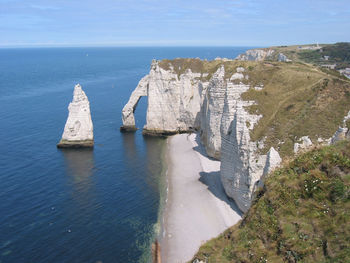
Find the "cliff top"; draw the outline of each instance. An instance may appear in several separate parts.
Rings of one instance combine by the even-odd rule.
[[[207,75],[203,76],[203,80],[209,80],[211,76],[218,68],[221,65],[222,61],[216,60],[209,61],[207,60],[202,60],[198,58],[177,58],[172,60],[166,59],[164,59],[158,62],[159,66],[164,69],[167,70],[172,70],[180,76],[180,75],[185,73],[188,69],[195,73],[199,73],[204,74],[208,73],[210,75]]]
[[[252,206],[241,222],[227,230],[218,237],[208,242],[201,247],[195,258],[208,262],[295,262],[299,261],[306,262],[350,262],[350,249],[348,245],[348,241],[350,234],[350,201],[350,142],[343,141],[334,146],[330,146],[315,150],[299,156],[293,161],[269,175],[266,180],[264,189],[260,189],[259,193]]]
[[[319,138],[326,139],[330,138],[338,128],[344,117],[350,109],[350,80],[335,71],[328,71],[312,65],[299,62],[290,62],[264,61],[260,62],[231,60],[233,61],[217,60],[210,61],[197,59],[175,59],[158,61],[160,67],[166,70],[173,69],[179,76],[189,68],[193,72],[202,73],[202,81],[208,81],[222,64],[225,68],[225,78],[229,79],[236,71],[239,66],[246,69],[244,73],[248,78],[234,80],[233,82],[248,84],[252,87],[242,95],[242,100],[252,100],[257,103],[247,108],[251,114],[259,114],[263,116],[251,131],[251,140],[256,141],[264,140],[264,147],[261,151],[265,154],[272,146],[284,157],[293,155],[293,145],[303,136],[308,135],[314,144]]]
[[[266,51],[273,50],[274,52],[270,55],[265,58],[266,61],[279,61],[279,54],[285,55],[287,59],[297,62],[309,63],[318,66],[328,66],[335,65],[334,69],[342,69],[350,67],[350,43],[346,42],[340,42],[342,43],[328,44],[315,44],[305,45],[283,46],[278,46],[266,48],[258,49],[256,50],[262,50]]]

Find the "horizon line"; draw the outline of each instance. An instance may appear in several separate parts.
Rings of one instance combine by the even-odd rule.
[[[22,49],[29,48],[81,48],[143,48],[147,47],[151,48],[156,47],[256,47],[254,48],[259,47],[263,48],[268,46],[264,45],[232,45],[158,45],[154,44],[156,45],[0,45],[0,49],[5,49],[7,48],[12,49],[19,48],[17,49],[24,48]]]
[[[22,49],[31,48],[99,48],[108,47],[112,48],[116,47],[121,48],[134,48],[141,47],[139,48],[152,47],[252,47],[257,48],[276,47],[280,46],[315,45],[315,44],[324,45],[339,43],[346,42],[348,41],[336,41],[338,42],[318,43],[308,43],[298,44],[294,43],[284,44],[272,44],[268,45],[264,44],[260,45],[254,44],[239,44],[241,45],[233,44],[183,44],[150,44],[146,43],[138,45],[133,43],[127,44],[97,44],[99,43],[93,44],[48,44],[50,43],[31,44],[27,43],[23,44],[0,44],[0,49],[13,49],[17,48],[19,49],[24,48]]]

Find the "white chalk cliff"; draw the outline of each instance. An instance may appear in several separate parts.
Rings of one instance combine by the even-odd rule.
[[[254,65],[265,65],[264,63],[246,62],[248,60],[260,61],[278,57],[278,61],[289,62],[288,58],[282,53],[278,54],[272,49],[255,49],[238,56],[235,61],[217,58],[213,61],[209,61],[197,59],[180,59],[157,61],[153,61],[149,73],[141,80],[123,109],[122,114],[123,125],[120,129],[129,130],[136,130],[134,114],[139,99],[143,96],[147,96],[148,104],[146,122],[143,132],[150,135],[166,135],[187,132],[198,131],[208,156],[221,160],[221,181],[227,195],[234,199],[239,208],[245,212],[250,207],[256,188],[263,186],[264,177],[281,164],[282,160],[277,151],[284,141],[271,144],[277,148],[267,147],[272,141],[263,133],[258,135],[258,141],[252,141],[251,134],[256,136],[254,128],[263,116],[259,115],[255,101],[241,98],[254,98],[253,94],[269,94],[268,90],[269,86],[261,81],[254,70]],[[314,145],[332,143],[345,138],[350,138],[350,111],[333,137],[328,139],[314,138],[316,134],[306,134],[294,143],[294,154],[307,149]],[[288,64],[279,63],[283,66],[290,66]]]
[[[229,61],[218,59],[214,61],[176,59],[172,61],[153,61],[149,74],[141,80],[122,111],[123,124],[122,129],[129,130],[135,129],[134,111],[141,96],[147,96],[148,104],[146,122],[143,132],[150,135],[166,135],[187,132],[198,131],[202,142],[209,156],[221,160],[221,181],[227,195],[234,199],[239,208],[245,212],[250,207],[256,188],[263,186],[264,177],[282,162],[280,155],[272,146],[266,154],[261,153],[267,150],[263,140],[269,139],[264,137],[259,141],[253,141],[250,136],[254,128],[263,116],[249,111],[256,102],[242,99],[242,94],[251,91],[264,93],[265,86],[256,79],[248,65],[251,62]],[[350,137],[349,125],[350,111],[333,137],[327,140],[319,138],[318,143],[335,142],[342,139]],[[262,60],[272,55],[274,50],[261,49],[248,52],[239,58],[243,60]],[[308,136],[303,136],[294,144],[294,153],[310,148],[314,144]]]
[[[221,138],[220,129],[221,121],[224,105],[225,95],[227,83],[224,78],[225,74],[224,66],[221,66],[213,75],[211,79],[207,88],[203,94],[203,101],[201,109],[201,120],[200,131],[201,139],[206,149],[208,155],[217,159],[219,159],[221,154]]]
[[[312,146],[312,142],[310,138],[308,136],[304,136],[300,138],[299,143],[298,142],[294,144],[294,153],[298,153],[301,150],[305,150]]]
[[[179,76],[173,69],[165,70],[159,66],[158,61],[153,61],[151,67],[150,73],[141,80],[131,96],[128,102],[123,109],[122,114],[123,125],[120,129],[124,130],[135,129],[134,111],[141,96],[147,96],[148,107],[147,112],[147,121],[144,129],[144,133],[152,135],[173,134],[180,132],[186,132],[199,128],[199,120],[200,102],[201,98],[200,93],[201,88],[199,88],[201,73],[194,73],[189,69],[184,73]]]
[[[225,190],[228,196],[234,199],[241,210],[246,211],[250,205],[254,190],[265,171],[269,171],[278,165],[280,161],[279,154],[273,149],[269,151],[274,154],[261,155],[257,152],[264,143],[251,142],[250,137],[250,131],[262,116],[249,114],[244,108],[255,103],[254,101],[243,101],[240,95],[250,89],[250,85],[241,82],[250,78],[243,67],[237,67],[235,73],[230,76],[225,76],[225,70],[224,65],[219,66],[208,82],[205,74],[195,73],[188,69],[178,76],[171,64],[168,71],[159,66],[159,62],[153,60],[150,73],[141,80],[122,112],[123,127],[135,127],[135,122],[133,114],[138,101],[141,96],[148,96],[147,121],[143,131],[148,134],[169,134],[200,130],[201,140],[205,147],[208,155],[217,159],[221,159],[221,179]]]
[[[200,90],[199,86],[201,74],[199,73],[194,73],[189,69],[184,73],[179,76],[173,69],[167,71],[160,67],[156,61],[153,61],[149,75],[148,82],[148,87],[147,94],[148,98],[147,121],[144,130],[150,133],[169,133],[184,132],[192,130],[199,126],[200,96]]]
[[[279,165],[281,159],[276,151],[272,147],[267,155],[263,155],[259,154],[258,150],[263,147],[263,142],[253,142],[250,138],[250,132],[254,127],[262,116],[248,113],[245,108],[256,103],[253,101],[245,101],[241,99],[241,94],[249,90],[251,86],[242,83],[236,84],[228,82],[226,88],[224,108],[221,120],[221,178],[222,183],[227,195],[234,199],[239,208],[244,212],[250,207],[253,193],[257,186],[263,175]],[[241,68],[237,68],[237,72],[233,76],[240,72],[243,76],[239,79],[245,79],[244,72]]]
[[[56,145],[59,147],[92,147],[94,143],[93,129],[93,125],[91,117],[90,108],[89,102],[87,97],[81,86],[78,83],[74,88],[73,98],[72,102],[68,105],[69,114],[65,125],[64,130],[61,141]]]
[[[132,93],[127,104],[124,107],[122,111],[122,115],[123,125],[121,128],[121,130],[129,131],[136,130],[134,114],[134,112],[141,97],[146,96],[147,96],[148,80],[148,75],[147,75],[140,80],[137,87],[136,88]]]
[[[262,61],[272,56],[275,51],[272,49],[250,49],[252,50],[248,50],[243,54],[241,54],[236,57],[236,60],[249,61]]]
[[[342,123],[339,127],[338,129],[332,137],[331,139],[331,143],[333,144],[341,140],[348,139],[350,139],[350,130],[348,126],[347,127],[347,122],[350,121],[350,110],[347,115],[344,118]]]

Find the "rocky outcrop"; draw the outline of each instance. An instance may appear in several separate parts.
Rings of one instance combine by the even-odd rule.
[[[204,94],[204,98],[203,103],[201,109],[201,120],[200,131],[201,139],[206,149],[208,155],[216,159],[220,159],[221,147],[221,138],[220,129],[221,121],[224,105],[225,95],[226,91],[227,83],[224,78],[225,76],[225,71],[224,66],[221,66],[213,75],[206,90]]]
[[[291,62],[291,60],[287,58],[287,56],[282,53],[279,53],[278,57],[278,61],[281,62]]]
[[[345,116],[341,125],[340,125],[338,129],[332,137],[331,140],[331,144],[333,144],[341,140],[350,139],[350,130],[348,126],[348,121],[350,121],[350,110],[346,116]]]
[[[277,152],[272,146],[267,154],[267,156],[266,163],[264,169],[263,176],[265,176],[269,174],[271,172],[277,167],[281,164],[282,160],[278,152]]]
[[[122,111],[122,116],[123,126],[119,127],[121,131],[134,131],[136,130],[134,114],[136,108],[139,101],[143,96],[147,96],[148,82],[149,76],[147,75],[140,80],[136,88],[132,93],[127,104],[124,107]]]
[[[178,75],[173,68],[166,70],[160,67],[157,61],[153,61],[150,72],[148,76],[148,87],[147,91],[148,101],[148,107],[147,111],[146,124],[144,128],[144,133],[149,134],[171,134],[192,131],[199,128],[200,94],[200,88],[199,86],[201,74],[192,72],[191,69],[187,69],[183,74]]]
[[[199,130],[202,143],[205,147],[208,155],[221,160],[221,181],[228,196],[234,199],[239,208],[243,211],[247,211],[254,196],[254,192],[258,187],[263,185],[264,177],[281,163],[281,159],[275,148],[271,147],[266,155],[261,153],[267,150],[264,140],[270,145],[272,139],[260,134],[257,141],[251,141],[251,133],[258,122],[263,116],[258,114],[258,108],[252,100],[242,99],[242,94],[246,92],[246,98],[252,98],[263,94],[268,95],[268,85],[257,79],[257,72],[250,73],[252,69],[247,70],[253,62],[227,61],[217,60],[213,61],[187,60],[178,59],[173,61],[153,61],[150,72],[146,77],[142,79],[123,110],[123,125],[127,127],[135,127],[135,122],[133,114],[138,101],[141,96],[148,96],[147,122],[144,128],[144,133],[156,135],[171,134]],[[348,125],[350,118],[350,112],[334,137],[332,142],[350,136]],[[294,152],[296,153],[313,145],[309,136],[304,136],[294,144]],[[251,56],[257,60],[270,56],[274,51],[262,50],[266,53],[256,52],[248,52]],[[280,67],[288,67],[291,65],[280,63]],[[283,142],[274,145],[278,149]],[[308,134],[313,138],[315,134]]]
[[[275,51],[272,49],[254,49],[250,50],[247,50],[244,54],[240,54],[240,55],[236,57],[236,60],[249,61],[262,61],[272,56]]]
[[[258,150],[264,146],[262,142],[252,142],[250,138],[250,132],[262,116],[250,114],[244,109],[256,103],[252,101],[243,101],[240,95],[253,87],[243,83],[250,79],[244,68],[239,65],[231,76],[226,75],[224,64],[219,65],[212,74],[211,78],[207,81],[208,73],[194,73],[189,67],[180,74],[174,70],[174,66],[170,64],[166,70],[160,66],[158,61],[153,61],[150,72],[147,76],[142,79],[123,110],[123,126],[135,128],[134,112],[138,101],[141,96],[148,96],[147,121],[143,131],[145,134],[159,135],[200,130],[201,140],[209,156],[221,160],[221,180],[228,196],[234,199],[241,210],[245,211],[249,208],[254,189],[264,173],[274,168],[280,160],[278,153],[272,148],[267,155],[261,155]],[[259,90],[264,88],[259,86]]]
[[[201,97],[200,92],[204,84],[200,82],[201,74],[192,72],[189,68],[182,74],[178,75],[173,68],[166,70],[159,66],[159,62],[154,60],[151,66],[150,73],[141,80],[131,96],[128,102],[123,109],[122,114],[123,125],[120,129],[127,131],[136,129],[135,124],[134,113],[139,99],[143,96],[147,96],[148,107],[147,109],[146,124],[143,129],[143,134],[154,135],[168,135],[177,133],[193,131],[199,128],[199,114],[201,102]]]
[[[341,124],[334,134],[333,136],[328,139],[324,139],[320,138],[317,139],[317,144],[320,145],[329,145],[337,143],[338,141],[345,140],[350,140],[350,131],[349,127],[350,115],[350,110],[347,115],[344,118]],[[294,146],[294,152],[295,154],[300,152],[301,151],[305,151],[309,149],[313,144],[311,140],[308,136],[304,136],[299,139],[299,142],[295,143]]]
[[[295,154],[299,152],[301,150],[305,150],[312,146],[312,142],[310,138],[308,136],[304,136],[299,139],[299,143],[295,143],[294,146],[294,152]]]
[[[348,135],[348,128],[346,127],[339,127],[338,129],[332,137],[331,140],[331,144],[334,144],[339,141],[347,139]]]
[[[224,108],[221,121],[221,138],[222,142],[221,149],[221,180],[227,195],[234,199],[239,208],[244,212],[249,208],[253,192],[257,183],[262,176],[266,162],[266,155],[260,155],[258,152],[259,144],[250,140],[250,131],[262,116],[249,114],[244,108],[254,104],[254,101],[245,101],[241,99],[241,95],[251,87],[248,85],[231,83],[227,85]]]
[[[89,102],[87,97],[81,86],[78,83],[74,88],[73,98],[72,102],[68,105],[69,114],[65,125],[64,130],[61,141],[56,146],[60,148],[85,147],[93,147],[94,143],[93,130],[93,125],[91,117],[90,108]]]

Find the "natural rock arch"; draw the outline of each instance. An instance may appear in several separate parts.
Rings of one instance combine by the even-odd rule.
[[[148,80],[149,76],[147,75],[141,79],[138,85],[131,95],[128,102],[124,107],[122,111],[122,118],[123,124],[120,129],[122,130],[120,131],[134,131],[136,130],[134,113],[138,104],[139,100],[144,96],[147,96],[148,82]]]

